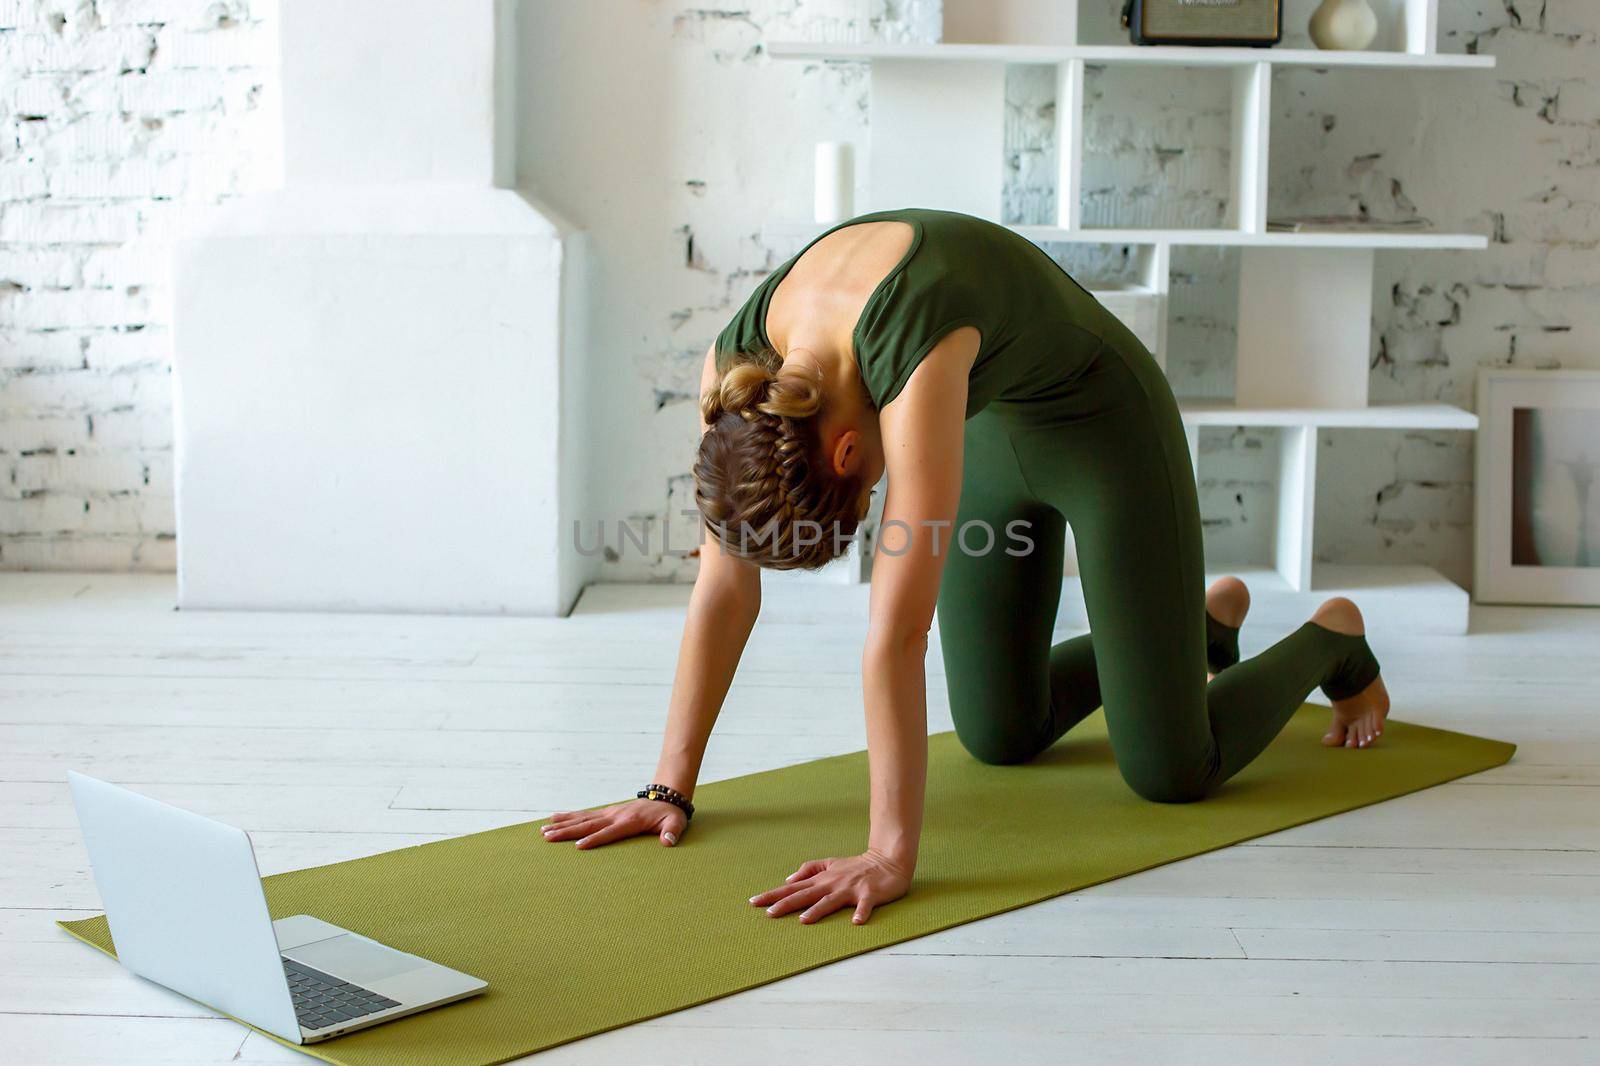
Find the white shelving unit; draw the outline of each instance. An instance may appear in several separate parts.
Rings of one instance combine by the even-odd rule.
[[[1338,249],[1481,250],[1487,247],[1487,237],[1475,234],[1456,234],[1428,231],[1405,232],[1319,230],[1303,232],[1244,231],[1237,229],[1127,229],[1107,228],[1069,229],[1061,227],[1021,225],[1012,228],[1035,242],[1092,243],[1140,245],[1227,246],[1274,249]]]
[[[1241,249],[1235,402],[1184,404],[1184,418],[1198,471],[1198,439],[1202,426],[1274,426],[1278,443],[1278,508],[1269,589],[1297,596],[1343,588],[1358,569],[1361,589],[1418,599],[1443,631],[1466,632],[1467,593],[1426,567],[1314,567],[1312,556],[1318,430],[1325,428],[1474,430],[1475,415],[1443,404],[1368,404],[1368,376],[1375,254],[1383,250],[1482,250],[1489,243],[1483,235],[1424,231],[1323,230],[1277,233],[1266,225],[1274,67],[1428,72],[1492,69],[1494,57],[1437,53],[1437,0],[1394,0],[1395,21],[1388,51],[1326,52],[1304,49],[1154,47],[1079,42],[1077,0],[944,0],[945,42],[929,44],[767,43],[767,53],[779,60],[870,63],[872,116],[866,162],[867,211],[917,204],[998,219],[1002,205],[1005,71],[1009,64],[1053,64],[1056,68],[1057,215],[1054,224],[1012,227],[1032,241],[1128,246],[1138,253],[1139,283],[1096,294],[1165,362],[1171,248],[1175,246],[1226,246]],[[1084,228],[1082,216],[1084,76],[1087,65],[1141,64],[1231,70],[1233,87],[1232,186],[1226,229]],[[822,230],[816,224],[774,221],[763,232],[774,245],[799,244]]]
[[[1176,46],[1138,47],[1115,45],[1052,45],[948,43],[926,44],[770,42],[766,50],[774,59],[799,59],[825,61],[860,61],[890,59],[993,61],[1015,64],[1047,64],[1077,60],[1092,64],[1135,64],[1193,67],[1245,67],[1264,62],[1273,65],[1330,69],[1347,67],[1401,69],[1491,69],[1495,58],[1477,55],[1415,53],[1392,51],[1328,52],[1312,49],[1270,48],[1221,48]]]

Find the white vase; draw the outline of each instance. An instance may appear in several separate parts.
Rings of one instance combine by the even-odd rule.
[[[1309,25],[1310,36],[1318,48],[1326,50],[1362,50],[1370,46],[1377,34],[1378,24],[1377,18],[1367,0],[1325,0],[1312,16]]]

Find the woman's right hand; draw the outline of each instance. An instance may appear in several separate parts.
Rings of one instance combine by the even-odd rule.
[[[576,848],[583,849],[596,847],[630,837],[653,833],[657,835],[664,846],[673,846],[678,842],[687,826],[688,819],[680,808],[664,801],[638,799],[600,809],[555,813],[541,831],[546,841],[555,842],[577,839]]]

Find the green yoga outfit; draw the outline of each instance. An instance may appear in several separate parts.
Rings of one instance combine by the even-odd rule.
[[[1151,801],[1182,802],[1200,799],[1256,758],[1318,686],[1333,699],[1355,695],[1379,674],[1366,640],[1308,623],[1255,658],[1238,662],[1237,633],[1206,614],[1201,527],[1194,477],[1178,407],[1161,369],[1135,337],[1038,247],[1003,227],[961,214],[919,209],[873,213],[846,222],[898,221],[915,232],[907,253],[870,295],[854,334],[855,356],[868,390],[879,409],[894,400],[924,355],[950,331],[969,324],[981,332],[981,347],[970,376],[958,526],[986,522],[997,534],[988,554],[950,551],[937,606],[952,717],[961,742],[976,758],[993,764],[1029,761],[1102,704],[1117,765],[1131,788]],[[719,370],[736,354],[769,346],[764,327],[768,301],[798,255],[765,279],[717,340]],[[1052,646],[1068,524],[1074,536],[1091,633]],[[1032,552],[1008,554],[1006,528],[1026,521]],[[979,549],[986,538],[974,532],[967,542]]]

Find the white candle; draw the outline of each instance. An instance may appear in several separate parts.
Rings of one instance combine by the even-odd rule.
[[[818,142],[815,151],[814,220],[819,223],[831,223],[845,220],[853,215],[853,201],[854,183],[852,145],[847,142]]]

